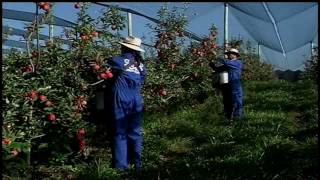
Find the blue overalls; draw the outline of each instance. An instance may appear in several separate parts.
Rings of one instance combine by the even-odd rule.
[[[113,164],[115,168],[122,169],[128,168],[128,164],[134,164],[136,168],[141,168],[142,139],[142,129],[141,129],[143,105],[143,99],[140,93],[141,87],[146,75],[146,70],[143,64],[141,62],[139,67],[136,68],[134,56],[130,53],[126,53],[121,56],[113,57],[107,61],[107,64],[115,74],[114,81],[111,85],[111,88],[109,96],[109,107],[111,108],[113,135],[112,152],[113,150]]]
[[[243,68],[243,66],[242,61],[238,59],[236,60],[228,60],[228,61],[221,59],[220,61],[224,66],[224,67],[228,72],[229,82],[221,87],[222,90],[224,107],[225,114],[228,119],[237,118],[241,118],[243,114],[243,94],[241,82],[241,76]]]

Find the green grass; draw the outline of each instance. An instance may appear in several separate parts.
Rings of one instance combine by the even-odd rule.
[[[309,82],[294,83],[274,81],[275,82],[246,82],[244,86],[245,100],[245,117],[240,121],[230,124],[219,114],[222,110],[221,97],[212,96],[204,103],[195,107],[183,107],[179,110],[169,115],[157,114],[145,114],[143,126],[144,141],[143,160],[143,168],[140,172],[132,169],[122,172],[110,168],[110,155],[103,151],[99,157],[80,167],[75,172],[79,179],[208,179],[317,179],[319,166],[318,162],[317,129],[318,110],[317,103],[317,90],[315,85]]]
[[[243,120],[230,124],[225,121],[218,113],[222,111],[221,97],[211,97],[203,104],[195,108],[186,108],[169,116],[153,115],[146,115],[144,120],[145,142],[145,147],[143,155],[144,168],[143,173],[138,176],[143,179],[155,179],[159,177],[163,179],[244,179],[250,178],[265,179],[316,179],[318,166],[317,161],[317,142],[316,131],[311,131],[317,127],[317,100],[316,87],[312,83],[264,82],[251,82],[245,84],[245,116]]]

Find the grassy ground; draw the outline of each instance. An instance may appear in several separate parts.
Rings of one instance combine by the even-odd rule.
[[[212,96],[202,105],[195,107],[186,107],[168,116],[160,114],[144,114],[144,136],[143,169],[138,172],[131,169],[123,173],[110,168],[110,149],[97,149],[94,158],[88,163],[69,168],[77,179],[317,179],[319,166],[318,161],[318,151],[317,140],[318,130],[317,121],[318,117],[317,94],[316,86],[311,83],[276,82],[251,82],[245,84],[245,119],[230,124],[219,114],[222,110],[221,97]]]

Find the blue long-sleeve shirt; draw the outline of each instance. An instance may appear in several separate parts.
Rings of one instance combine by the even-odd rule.
[[[241,79],[242,72],[243,68],[243,64],[242,61],[238,59],[234,60],[229,60],[227,61],[223,59],[222,59],[218,62],[221,62],[225,67],[228,72],[229,80],[230,84],[231,83],[234,81],[242,80]]]
[[[107,65],[110,67],[112,71],[117,71],[117,75],[115,80],[111,88],[111,101],[114,112],[115,118],[118,119],[125,117],[127,115],[134,113],[141,112],[143,108],[143,100],[140,91],[141,91],[141,87],[145,79],[146,75],[146,68],[141,62],[138,68],[135,64],[134,65],[135,61],[134,57],[131,53],[127,53],[120,56],[113,57],[107,61]]]

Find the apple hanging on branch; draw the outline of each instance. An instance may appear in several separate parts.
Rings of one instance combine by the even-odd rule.
[[[52,113],[53,114],[49,114],[48,117],[48,119],[51,121],[56,121],[56,115]]]

